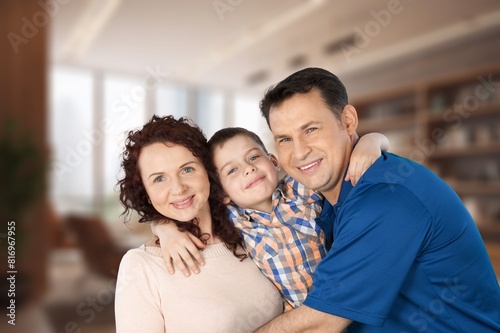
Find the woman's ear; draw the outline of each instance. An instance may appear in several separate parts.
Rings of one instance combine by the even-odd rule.
[[[270,153],[268,156],[278,172],[282,169],[281,168],[279,162],[277,158],[274,154]]]
[[[231,199],[230,201],[229,195],[228,197],[227,194],[224,194],[224,197],[222,201],[224,205],[225,204],[226,205],[230,203]]]

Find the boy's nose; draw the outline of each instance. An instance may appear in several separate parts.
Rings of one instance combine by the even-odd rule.
[[[249,167],[248,165],[245,171],[245,175],[247,175],[255,171],[256,169],[253,165],[249,165]]]

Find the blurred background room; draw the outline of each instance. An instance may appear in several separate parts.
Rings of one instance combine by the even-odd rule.
[[[350,101],[358,110],[361,134],[374,131],[383,133],[391,140],[391,150],[430,167],[456,190],[476,221],[496,271],[500,278],[500,2],[496,0],[380,0],[352,1],[302,0],[194,0],[190,1],[154,0],[1,0],[2,45],[0,55],[0,149],[1,163],[0,208],[1,285],[2,313],[1,332],[114,332],[113,301],[118,264],[125,251],[151,238],[150,226],[137,223],[137,216],[126,225],[120,215],[122,210],[116,189],[125,131],[141,127],[153,114],[187,116],[199,124],[208,137],[223,126],[241,126],[257,132],[273,152],[271,135],[257,107],[266,88],[303,67],[323,67],[340,76],[350,95]],[[15,300],[15,309],[6,308]],[[16,325],[11,324],[13,311]]]

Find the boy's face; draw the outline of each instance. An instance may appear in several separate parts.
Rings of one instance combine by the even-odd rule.
[[[237,135],[226,142],[221,146],[215,148],[213,155],[213,159],[219,175],[220,180],[224,190],[231,200],[237,205],[246,209],[254,209],[266,212],[270,212],[272,203],[272,195],[278,184],[278,160],[271,154],[267,155],[260,146],[260,145],[247,136],[241,135]]]

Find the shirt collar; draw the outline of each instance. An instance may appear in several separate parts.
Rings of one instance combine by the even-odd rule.
[[[274,191],[272,195],[272,211],[273,211],[275,207],[277,202],[276,200],[280,198],[281,195],[285,200],[286,201],[287,199],[282,189],[282,184],[283,183],[279,182],[277,187]],[[244,209],[239,207],[239,212],[240,210],[241,215],[243,215],[249,220],[251,216],[251,214],[257,214],[261,216],[266,216],[270,214],[268,213],[253,209]]]
[[[352,183],[350,181],[346,181],[344,180],[341,187],[337,204],[342,204],[346,199],[353,187]]]
[[[284,202],[290,202],[296,200],[296,196],[294,195],[293,191],[289,191],[286,183],[285,183],[283,179],[278,182],[277,188],[274,191],[272,195],[272,210],[274,211],[276,204],[278,204],[281,197],[284,199]],[[267,213],[252,209],[244,209],[240,208],[240,213],[244,214],[248,219],[252,213],[256,213],[260,215],[265,214],[270,215]]]

